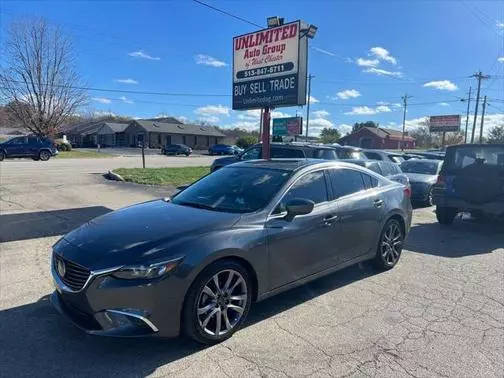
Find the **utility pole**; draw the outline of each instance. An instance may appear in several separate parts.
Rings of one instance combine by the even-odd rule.
[[[465,132],[464,143],[467,143],[468,125],[469,117],[470,105],[471,97],[471,93],[472,87],[469,88],[467,103],[466,121]],[[463,101],[465,101],[465,99],[460,100]]]
[[[407,103],[408,99],[412,97],[405,94],[406,95],[402,96],[403,104],[403,127],[402,134],[401,151],[404,151],[404,147],[405,141],[404,142],[405,136],[405,124],[407,108]]]
[[[484,121],[485,113],[487,102],[487,96],[485,96],[484,99],[482,111],[481,123],[480,128],[480,134],[479,141],[480,145],[482,143],[483,135]]]
[[[311,90],[311,80],[314,76],[310,74],[308,76],[308,91],[307,108],[306,127],[306,142],[308,142],[309,123],[310,102]]]
[[[478,83],[476,101],[475,109],[471,139],[471,143],[474,143],[475,132],[476,126],[478,109],[480,93],[481,85],[481,80],[490,78],[490,76],[488,75],[483,75],[481,71],[479,71],[479,72],[469,77],[473,77],[478,79]]]

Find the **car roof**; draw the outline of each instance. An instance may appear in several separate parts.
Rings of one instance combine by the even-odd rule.
[[[248,168],[260,168],[282,170],[295,172],[308,167],[316,166],[332,168],[343,167],[352,168],[356,165],[341,161],[331,160],[329,161],[317,159],[271,159],[269,160],[260,159],[256,160],[251,160],[235,163],[224,168],[230,167],[233,168],[237,167]]]

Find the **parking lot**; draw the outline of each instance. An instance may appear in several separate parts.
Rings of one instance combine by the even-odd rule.
[[[52,287],[49,262],[52,244],[63,234],[94,217],[127,205],[169,195],[174,188],[149,187],[103,180],[102,174],[112,168],[142,166],[138,157],[118,157],[107,159],[51,160],[45,163],[30,161],[7,161],[0,164],[0,337],[2,344],[0,355],[1,376],[232,376],[328,376],[501,377],[504,370],[504,238],[503,225],[458,218],[452,227],[442,227],[436,222],[434,208],[419,208],[414,211],[413,226],[398,266],[391,271],[379,273],[367,264],[351,267],[309,284],[253,305],[246,327],[222,344],[206,348],[182,339],[166,340],[110,339],[88,336],[69,324],[53,310],[48,300]],[[183,157],[147,156],[147,167],[209,165],[213,158],[205,156]]]

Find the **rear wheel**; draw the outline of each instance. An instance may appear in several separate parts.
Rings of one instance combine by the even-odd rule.
[[[224,341],[241,327],[249,311],[252,295],[252,286],[248,271],[240,264],[234,261],[221,260],[206,268],[195,280],[190,288],[184,304],[182,321],[185,334],[199,343],[208,344],[213,344]]]
[[[33,157],[31,158],[35,161],[39,161],[40,160],[39,157]]]
[[[5,157],[5,152],[1,151],[0,152],[0,161],[3,161],[4,160],[6,156]]]
[[[434,205],[433,200],[433,189],[432,186],[429,190],[426,201],[425,200],[425,205],[430,207]]]
[[[443,225],[450,225],[452,224],[457,213],[457,209],[456,208],[444,207],[437,206],[436,211],[436,216],[439,223]]]
[[[386,270],[391,269],[396,265],[399,260],[402,250],[404,239],[404,234],[403,229],[399,222],[395,219],[390,219],[383,228],[374,262],[377,268]]]
[[[42,161],[47,161],[49,160],[51,156],[49,152],[50,151],[45,150],[41,150],[39,154],[39,159]]]

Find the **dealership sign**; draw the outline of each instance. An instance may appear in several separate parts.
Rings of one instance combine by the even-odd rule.
[[[460,115],[445,115],[441,116],[430,116],[429,128],[430,132],[456,132],[460,130],[461,119]]]
[[[281,118],[273,119],[273,136],[287,136],[302,135],[302,124],[303,120],[302,117],[292,117],[288,118]]]
[[[266,107],[272,107],[306,105],[307,36],[303,35],[300,39],[301,20],[279,26],[266,29],[233,38],[233,109],[238,110],[254,109]]]

